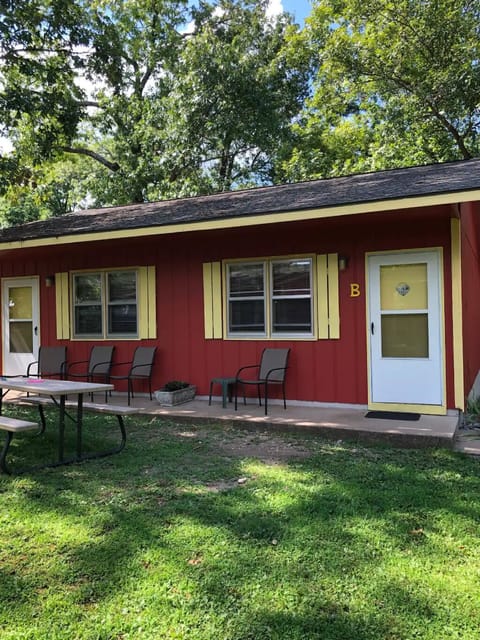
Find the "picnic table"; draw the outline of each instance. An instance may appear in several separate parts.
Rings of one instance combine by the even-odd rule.
[[[86,454],[83,451],[83,427],[84,395],[99,392],[106,392],[115,388],[110,384],[63,380],[19,377],[0,377],[0,430],[6,431],[6,441],[0,457],[0,470],[9,473],[6,463],[6,458],[13,434],[19,432],[27,430],[36,430],[41,434],[45,428],[45,419],[41,411],[42,427],[32,422],[18,420],[2,416],[2,397],[7,390],[13,390],[23,392],[28,396],[35,394],[31,399],[39,396],[43,397],[58,409],[58,452],[56,461],[43,466],[56,466],[112,454],[121,450],[125,443],[125,431],[122,420],[118,419],[122,435],[122,443],[119,447],[106,451],[98,451]],[[74,458],[65,458],[65,423],[67,417],[76,424],[76,451]],[[67,403],[75,408],[75,415],[66,411],[67,396],[76,396],[76,403]],[[112,406],[111,415],[118,415],[121,408]],[[108,413],[107,405],[99,405],[101,413]],[[88,404],[90,409],[96,405]],[[123,408],[129,412],[127,407]]]

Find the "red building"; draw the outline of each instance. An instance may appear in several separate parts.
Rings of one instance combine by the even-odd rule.
[[[0,235],[0,269],[2,304],[2,365],[4,374],[23,373],[42,345],[67,344],[69,361],[86,359],[93,344],[113,344],[117,361],[129,360],[138,344],[157,345],[153,384],[156,389],[170,379],[185,379],[195,384],[199,395],[207,395],[210,378],[234,374],[240,366],[257,362],[264,346],[289,346],[291,353],[287,384],[287,401],[353,405],[436,414],[464,408],[467,395],[474,392],[480,365],[480,271],[479,254],[480,160],[472,160],[175,200],[84,211],[3,230]]]

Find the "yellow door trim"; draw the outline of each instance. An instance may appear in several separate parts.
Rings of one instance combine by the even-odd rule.
[[[454,395],[455,407],[463,411],[465,407],[464,376],[463,343],[463,323],[462,300],[462,273],[461,250],[461,224],[459,218],[451,218],[451,261],[452,283],[452,321],[453,343],[453,362],[454,384]]]
[[[447,412],[446,407],[439,405],[424,405],[410,404],[378,403],[368,402],[368,410],[378,410],[389,411],[408,412],[419,413],[429,415],[446,415]]]

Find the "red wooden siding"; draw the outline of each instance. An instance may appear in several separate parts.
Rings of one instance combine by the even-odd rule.
[[[450,258],[450,207],[345,217],[320,221],[278,224],[248,228],[102,242],[0,253],[0,276],[39,275],[41,284],[41,340],[43,344],[56,344],[54,287],[45,288],[44,277],[53,273],[89,268],[111,268],[129,266],[156,265],[158,339],[141,343],[158,345],[153,386],[158,387],[169,379],[185,379],[197,385],[199,395],[207,395],[210,378],[223,374],[232,375],[239,366],[256,363],[264,346],[290,346],[292,350],[287,386],[287,397],[292,400],[361,404],[367,404],[367,368],[365,258],[367,252],[439,247],[444,249],[447,355],[452,353],[451,337]],[[304,254],[336,253],[350,257],[348,269],[339,273],[340,318],[340,340],[275,341],[255,340],[208,340],[204,339],[203,290],[202,263],[227,259]],[[93,343],[89,341],[67,341],[69,361],[86,358]],[[106,341],[116,345],[116,361],[129,360],[138,341]],[[453,397],[453,377],[450,356],[447,360],[448,403],[450,407]],[[361,296],[355,298],[350,295],[350,283],[359,284]]]
[[[463,324],[464,350],[464,380],[465,392],[468,396],[480,367],[480,225],[479,220],[480,208],[478,203],[470,203],[462,206],[461,213],[461,252],[462,256]]]

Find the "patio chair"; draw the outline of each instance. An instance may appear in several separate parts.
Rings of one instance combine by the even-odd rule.
[[[100,381],[103,383],[109,383],[114,347],[112,346],[93,346],[91,349],[89,359],[85,360],[72,362],[68,367],[67,372],[67,378],[71,379],[84,378],[87,382]],[[105,394],[105,403],[108,400],[106,392]]]
[[[67,366],[66,357],[67,350],[65,346],[40,346],[38,356],[38,360],[29,364],[26,371],[26,377],[54,377],[61,379],[65,379]]]
[[[289,348],[285,349],[267,348],[262,351],[261,359],[259,364],[241,367],[237,372],[235,380],[235,410],[237,410],[238,393],[240,385],[256,385],[259,403],[261,407],[261,395],[260,390],[263,386],[264,392],[265,416],[268,412],[268,395],[269,385],[282,385],[284,409],[286,409],[285,388],[285,379],[288,366]],[[251,374],[257,374],[252,377],[244,377],[246,370],[251,370]],[[244,391],[244,404],[246,404],[245,389]]]
[[[116,381],[127,380],[127,401],[130,406],[130,400],[134,397],[133,384],[135,380],[146,381],[148,382],[150,400],[152,400],[152,396],[151,379],[156,347],[136,347],[132,361],[116,363],[112,366],[116,367],[122,365],[124,366],[129,365],[129,369],[127,373],[123,375],[110,375],[111,382]]]

